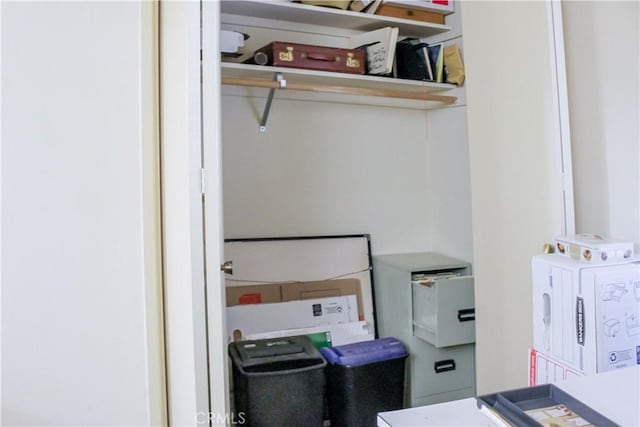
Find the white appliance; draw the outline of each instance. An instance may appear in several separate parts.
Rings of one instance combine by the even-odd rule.
[[[636,260],[605,264],[590,264],[555,254],[546,254],[533,257],[532,264],[533,290],[533,344],[535,349],[550,356],[572,368],[588,374],[640,364],[640,262]]]

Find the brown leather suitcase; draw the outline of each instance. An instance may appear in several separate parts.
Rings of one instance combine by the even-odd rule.
[[[264,54],[267,56],[266,65],[326,71],[359,74],[364,74],[366,61],[364,51],[359,49],[348,49],[301,44],[275,41],[255,51],[255,54]]]

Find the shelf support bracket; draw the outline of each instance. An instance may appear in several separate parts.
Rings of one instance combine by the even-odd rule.
[[[270,88],[268,96],[266,103],[260,123],[259,129],[263,134],[266,130],[266,124],[269,114],[274,94],[276,89],[286,89],[286,81],[283,77],[282,73],[274,73],[274,81],[278,84],[277,88]]]

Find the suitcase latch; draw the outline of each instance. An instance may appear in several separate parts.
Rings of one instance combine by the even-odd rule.
[[[348,67],[355,68],[359,68],[360,66],[360,61],[357,59],[353,58],[353,54],[352,53],[348,53],[347,57],[346,66]]]
[[[293,47],[289,46],[287,46],[285,52],[279,52],[279,60],[284,61],[292,62],[294,59],[293,51]]]

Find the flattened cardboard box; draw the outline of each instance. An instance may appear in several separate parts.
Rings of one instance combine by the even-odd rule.
[[[282,302],[299,300],[303,300],[351,295],[355,295],[357,300],[359,320],[364,320],[364,315],[361,291],[361,283],[359,279],[350,278],[346,279],[337,279],[331,280],[298,282],[279,284],[263,284],[243,286],[231,286],[226,288],[226,306],[230,307],[238,305]]]
[[[288,283],[281,285],[281,291],[282,301],[304,300],[352,295],[356,295],[358,310],[358,316],[359,320],[364,320],[363,305],[360,287],[361,283],[359,279],[349,278],[347,279],[341,279]]]
[[[250,304],[227,307],[227,330],[229,342],[239,340],[251,334],[290,329],[296,329],[341,323],[350,323],[358,321],[356,296],[351,295],[341,297],[316,299],[265,304]]]
[[[305,328],[280,330],[258,333],[247,334],[243,338],[250,340],[277,338],[298,335],[304,335],[324,333],[328,335],[330,340],[330,344],[334,346],[372,340],[374,339],[374,334],[370,332],[366,321],[358,321],[358,322],[330,324]]]
[[[282,302],[281,288],[281,284],[261,284],[259,285],[240,286],[232,287],[226,287],[226,306],[229,307],[237,305],[250,304],[271,303]]]

